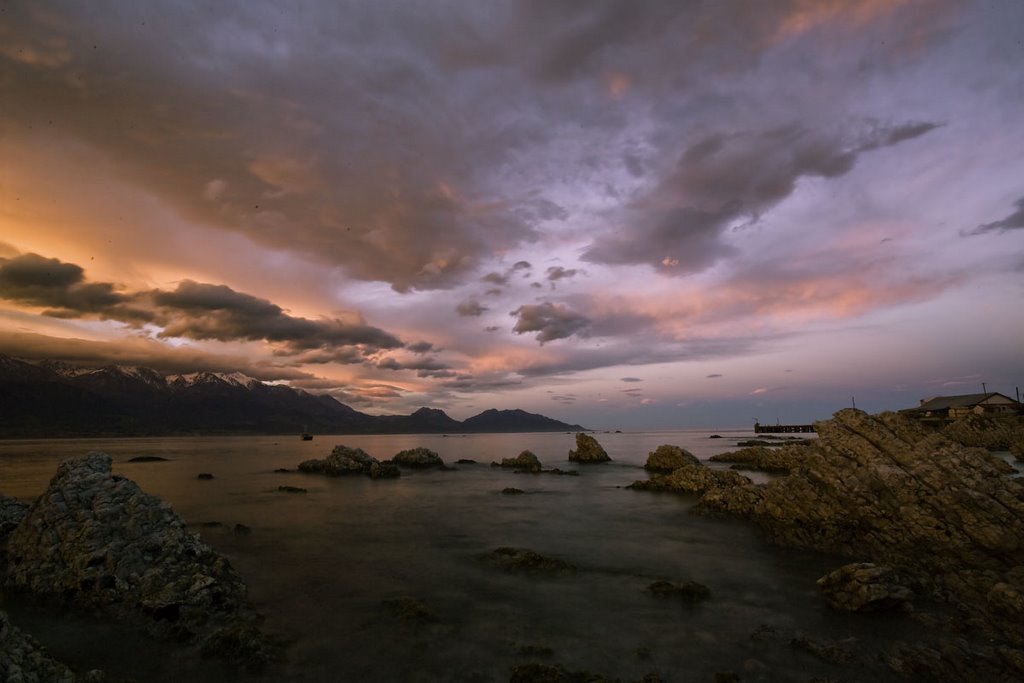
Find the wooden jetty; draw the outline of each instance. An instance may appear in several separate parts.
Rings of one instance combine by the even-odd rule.
[[[755,421],[754,430],[756,434],[800,433],[815,433],[814,425],[783,425],[779,424],[773,425],[763,425]]]

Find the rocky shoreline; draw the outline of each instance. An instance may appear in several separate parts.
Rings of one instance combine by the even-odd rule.
[[[949,426],[941,433],[898,413],[869,414],[848,408],[817,424],[818,440],[774,450],[754,447],[713,459],[788,474],[760,486],[733,471],[714,470],[692,461],[668,473],[632,484],[631,489],[699,494],[696,514],[743,518],[756,524],[773,543],[843,556],[855,561],[818,582],[835,608],[857,611],[911,608],[914,594],[930,605],[916,616],[936,629],[934,642],[896,643],[886,652],[876,653],[893,671],[920,680],[976,682],[1024,680],[1024,480],[1012,476],[1014,468],[976,445],[1005,447],[1021,443],[1024,420],[972,418]]]
[[[749,521],[774,543],[847,558],[817,581],[823,603],[833,609],[883,619],[888,612],[909,614],[929,628],[930,640],[890,643],[880,651],[857,651],[857,646],[751,624],[753,641],[778,642],[813,654],[857,678],[857,666],[869,661],[911,681],[956,681],[964,683],[1024,680],[1024,480],[1013,476],[1014,469],[984,448],[1014,449],[1024,441],[1024,420],[967,419],[938,431],[897,413],[873,415],[847,409],[816,425],[818,438],[774,446],[752,445],[710,458],[731,468],[709,467],[681,447],[664,444],[648,455],[647,477],[628,486],[631,490],[696,495],[695,514]],[[190,531],[170,506],[112,471],[110,457],[99,452],[63,462],[43,494],[30,505],[0,495],[0,586],[47,602],[92,610],[159,638],[180,643],[185,652],[226,661],[251,672],[274,670],[284,648],[261,629],[261,619],[248,604],[245,583],[228,561]],[[51,658],[41,646],[0,611],[0,679],[15,681],[105,681],[102,671],[76,672]],[[299,471],[330,476],[354,475],[380,479],[399,477],[399,469],[450,469],[436,453],[420,447],[379,462],[361,450],[337,446],[326,459],[301,462]],[[575,565],[524,548],[500,547],[479,560],[493,568],[538,579],[574,574]],[[647,590],[653,596],[689,604],[709,599],[708,589],[694,582],[655,581]],[[576,680],[583,673],[552,664],[516,667],[514,681]],[[579,474],[545,469],[532,452],[491,464],[521,473]],[[607,454],[594,438],[583,434],[569,460],[580,463],[608,462]],[[758,485],[736,470],[768,471],[776,478]],[[403,603],[401,612],[423,616]],[[723,680],[744,680],[725,671]],[[523,493],[507,487],[501,494]]]

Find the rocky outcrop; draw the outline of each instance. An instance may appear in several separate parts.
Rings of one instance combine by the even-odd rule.
[[[500,463],[492,462],[492,466],[508,468],[512,468],[518,471],[531,472],[540,472],[542,468],[542,464],[534,453],[528,450],[524,450],[515,458],[503,458]]]
[[[597,463],[610,461],[611,459],[605,450],[593,436],[580,432],[575,435],[576,443],[576,449],[568,451],[568,459],[573,462],[586,463]]]
[[[107,678],[99,671],[91,671],[81,675],[77,675],[65,665],[51,657],[47,651],[33,638],[21,631],[10,622],[7,613],[0,611],[0,681],[7,683],[103,683]]]
[[[1017,653],[1024,646],[1024,617],[1019,610],[1017,596],[1024,592],[1024,482],[1010,476],[1013,467],[980,449],[956,444],[945,436],[905,416],[889,412],[873,417],[855,409],[840,410],[833,419],[817,423],[818,442],[805,446],[801,461],[790,475],[757,487],[710,487],[696,506],[696,512],[735,514],[754,520],[772,541],[885,564],[906,575],[917,593],[934,600],[944,601],[963,617],[954,621],[971,632],[1004,644],[1001,647]],[[1003,675],[1024,677],[1024,657],[1020,669],[1009,670]],[[1017,666],[1017,654],[998,666]],[[949,680],[973,680],[953,676]]]
[[[941,430],[944,436],[956,443],[967,446],[981,447],[991,450],[1012,450],[1020,452],[1024,445],[1024,416],[994,416],[970,414],[950,423]]]
[[[664,444],[657,447],[655,451],[650,452],[644,467],[647,471],[666,473],[671,472],[678,468],[688,465],[699,465],[700,461],[688,451],[675,445]]]
[[[895,570],[887,566],[870,563],[854,563],[845,565],[819,579],[817,583],[828,603],[835,609],[852,612],[911,611],[914,594]]]
[[[155,635],[196,642],[208,653],[239,660],[256,669],[275,656],[274,648],[256,626],[257,616],[249,610],[244,582],[227,561],[192,533],[169,505],[143,491],[129,479],[111,473],[111,457],[102,453],[91,453],[84,458],[62,462],[45,492],[27,510],[24,517],[8,536],[3,580],[5,589],[22,591],[81,607],[98,608],[120,618],[131,620]]]
[[[668,474],[654,474],[647,480],[636,481],[627,488],[638,490],[704,494],[716,488],[753,487],[749,479],[733,471],[721,470],[712,470],[695,458],[691,460],[685,460],[684,464],[674,469]]]
[[[391,461],[397,465],[404,467],[421,469],[435,467],[443,468],[445,465],[441,457],[435,452],[424,447],[417,447],[412,449],[403,450],[393,456]]]
[[[7,537],[24,517],[29,506],[15,499],[4,496],[0,493],[0,561],[2,561],[4,544]]]
[[[806,451],[806,446],[788,443],[784,445],[768,447],[759,445],[747,447],[732,452],[714,455],[709,459],[714,462],[731,463],[732,469],[761,471],[771,473],[785,474],[799,465]]]
[[[377,460],[360,448],[351,448],[343,445],[339,445],[334,447],[328,457],[324,459],[313,459],[301,462],[298,466],[299,471],[308,473],[323,474],[329,476],[365,475],[375,479],[380,478],[388,478],[401,476],[397,466],[387,461],[383,463]]]

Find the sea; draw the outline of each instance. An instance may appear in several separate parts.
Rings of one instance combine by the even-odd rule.
[[[749,523],[691,515],[695,496],[635,491],[625,487],[648,476],[641,466],[660,443],[682,446],[704,461],[755,435],[748,430],[594,433],[613,460],[609,464],[577,465],[566,458],[575,443],[573,433],[438,435],[318,435],[310,442],[295,436],[188,437],[0,441],[0,493],[30,502],[44,490],[60,461],[100,450],[113,456],[115,470],[166,501],[209,544],[226,556],[247,582],[252,603],[265,618],[263,629],[286,642],[286,662],[264,680],[305,682],[350,681],[508,681],[515,666],[536,662],[633,682],[653,672],[666,681],[714,681],[717,673],[734,672],[744,681],[807,681],[816,677],[882,681],[897,680],[874,655],[843,668],[815,653],[809,643],[832,643],[851,650],[877,652],[896,640],[921,638],[922,626],[907,616],[843,614],[828,608],[814,581],[851,559],[773,546]],[[80,670],[103,668],[110,678],[146,683],[261,680],[222,664],[185,655],[180,645],[159,642],[97,614],[35,604],[20,596],[0,593],[0,608],[59,659]],[[421,446],[437,451],[453,470],[404,471],[400,479],[331,478],[293,471],[301,460],[326,457],[336,444],[359,447],[383,461],[403,449]],[[525,548],[573,563],[578,573],[553,577],[504,573],[480,558],[501,546]],[[710,589],[710,599],[693,605],[654,597],[645,589],[656,580],[700,582]],[[489,464],[531,449],[547,468],[578,469],[580,475],[518,474]],[[430,615],[427,619],[401,619],[387,601],[408,598],[419,602]],[[165,462],[128,462],[137,456],[161,456]],[[305,488],[305,494],[278,491],[279,485]],[[501,493],[509,486],[525,491],[521,496]]]

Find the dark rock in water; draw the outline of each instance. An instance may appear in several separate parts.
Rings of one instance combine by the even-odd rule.
[[[616,679],[610,678],[584,670],[578,671],[571,671],[560,665],[550,665],[538,663],[528,663],[512,667],[509,683],[613,683]],[[645,676],[645,681],[649,680],[653,683],[658,679],[649,679]]]
[[[426,606],[423,602],[414,598],[413,597],[401,597],[384,600],[382,604],[394,617],[402,621],[409,622],[436,622],[438,619]]]
[[[202,480],[210,480],[214,479],[214,475],[211,473],[202,473],[198,474],[197,479]]]
[[[502,489],[501,493],[505,495],[520,495],[526,492],[522,490],[517,488],[510,487]]]
[[[852,612],[899,611],[911,611],[914,592],[904,584],[902,579],[897,572],[890,567],[868,563],[855,563],[846,565],[817,580],[817,584],[828,602],[835,609]]]
[[[165,462],[169,459],[158,456],[136,456],[127,460],[127,462],[134,463],[157,462]]]
[[[650,452],[644,467],[647,471],[662,472],[666,473],[687,465],[699,465],[700,461],[690,452],[678,446],[665,444],[657,447],[655,451]]]
[[[278,468],[272,471],[275,473],[290,473],[294,471],[286,468]]]
[[[99,671],[91,671],[77,677],[68,667],[51,657],[45,648],[33,638],[10,623],[8,615],[0,610],[0,681],[8,683],[103,683],[107,678]]]
[[[579,476],[579,471],[575,470],[563,470],[559,468],[551,468],[549,469],[543,469],[539,472],[542,474],[548,474],[566,476]]]
[[[531,550],[507,547],[500,547],[482,557],[485,561],[505,571],[535,574],[567,575],[576,573],[575,566],[562,560],[542,555]]]
[[[389,461],[381,462],[372,457],[360,448],[351,448],[343,445],[337,445],[326,459],[314,459],[305,461],[299,464],[298,468],[301,472],[323,474],[330,476],[365,475],[375,479],[396,477],[401,475],[397,466]]]
[[[710,439],[719,439],[724,438],[720,435],[716,434],[713,434],[708,437]]]
[[[731,499],[738,499],[749,505],[749,498],[757,498],[759,491],[748,478],[731,471],[712,470],[694,458],[693,462],[688,460],[686,464],[673,470],[670,474],[655,474],[648,480],[636,481],[627,488],[638,490],[661,491],[679,493],[695,493],[708,495],[718,491],[728,495]]]
[[[585,433],[580,432],[576,434],[576,450],[569,450],[568,459],[573,462],[586,463],[593,463],[606,462],[611,460],[604,448],[598,442],[595,438]]]
[[[729,671],[723,672],[716,672],[714,683],[741,683],[741,678],[735,672]]]
[[[429,449],[422,447],[417,447],[412,449],[403,450],[393,456],[391,461],[397,465],[412,468],[420,468],[443,467],[444,463],[441,457],[435,452]]]
[[[467,465],[472,464],[478,464],[477,460],[461,458],[463,459],[457,459],[456,463],[459,464]]]
[[[237,535],[250,535],[252,532],[251,528],[245,525],[240,523],[236,523],[233,528],[233,532]]]
[[[528,450],[524,450],[515,458],[505,458],[499,463],[492,463],[492,466],[505,467],[527,472],[540,472],[543,467],[535,454]]]
[[[111,473],[111,457],[102,453],[92,453],[81,459],[64,461],[44,493],[30,506],[23,520],[8,536],[4,587],[48,597],[77,606],[103,609],[119,617],[135,621],[154,635],[204,643],[213,638],[236,640],[243,638],[248,642],[240,659],[248,666],[259,666],[271,660],[274,648],[256,627],[257,617],[248,607],[245,584],[229,562],[187,529],[183,520],[163,501],[142,491],[134,482]]]
[[[372,462],[368,473],[371,479],[396,478],[400,477],[401,473],[399,467],[391,461]]]
[[[853,660],[853,654],[848,648],[837,642],[824,641],[816,639],[802,632],[797,632],[790,641],[790,647],[808,652],[828,663],[838,665],[847,665]]]
[[[533,644],[525,644],[518,647],[517,652],[519,655],[531,657],[549,657],[553,655],[554,651],[552,648],[545,646]]]
[[[278,487],[277,491],[288,493],[302,494],[307,493],[307,489],[299,487],[283,485]]]
[[[689,603],[695,603],[708,599],[711,594],[709,589],[704,585],[694,581],[677,582],[657,581],[648,586],[647,592],[657,597],[677,599]]]

